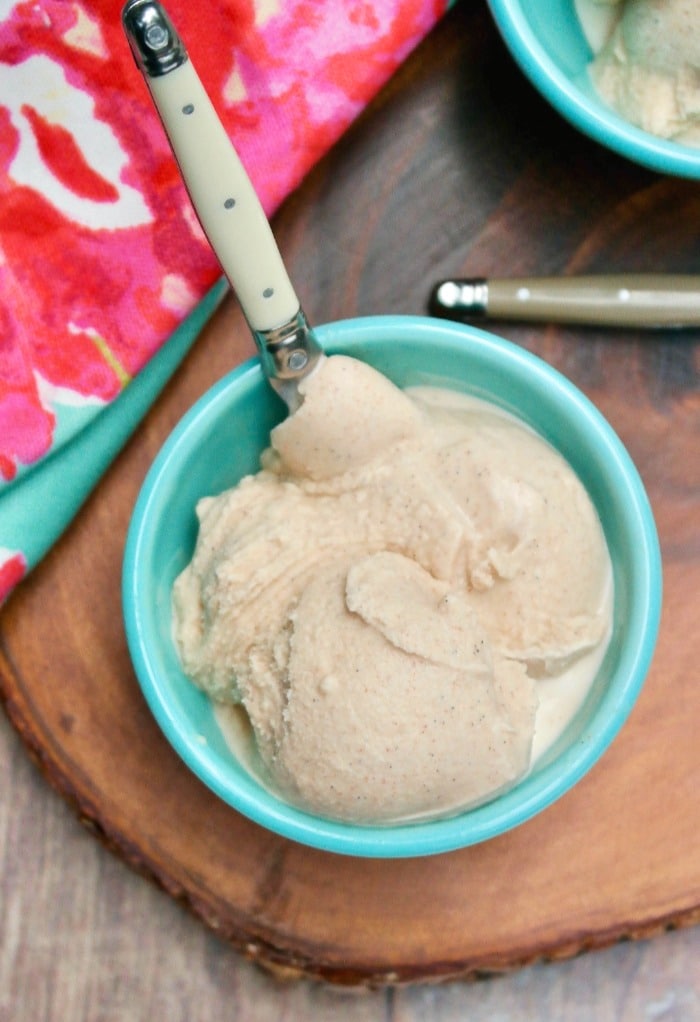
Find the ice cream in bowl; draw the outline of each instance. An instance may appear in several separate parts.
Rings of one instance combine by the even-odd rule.
[[[693,0],[538,0],[537,4],[522,0],[489,0],[490,9],[502,36],[517,63],[544,97],[579,130],[617,153],[658,172],[696,179],[700,178],[700,8]]]
[[[302,385],[303,403],[291,414],[271,389],[257,359],[240,366],[204,395],[175,428],[148,473],[133,513],[124,559],[123,602],[128,643],[143,694],[165,735],[188,767],[234,810],[284,837],[333,852],[363,856],[398,857],[434,854],[490,839],[523,823],[564,795],[603,754],[633,708],[653,655],[660,609],[661,569],[653,517],[637,470],[611,427],[584,395],[545,362],[502,339],[467,326],[418,317],[379,316],[327,324],[316,331],[326,355]]]

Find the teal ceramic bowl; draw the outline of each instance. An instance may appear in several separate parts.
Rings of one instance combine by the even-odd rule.
[[[573,385],[541,360],[512,344],[477,329],[428,318],[385,316],[336,322],[319,328],[318,335],[327,353],[343,352],[370,363],[402,387],[421,384],[444,386],[485,398],[516,414],[556,446],[577,471],[597,507],[612,556],[615,589],[613,638],[590,694],[564,735],[518,786],[485,805],[445,820],[386,826],[361,826],[325,820],[293,808],[264,789],[237,761],[221,736],[208,699],[182,674],[171,635],[171,586],[192,555],[196,535],[195,504],[201,496],[220,492],[255,470],[271,429],[285,411],[264,380],[257,360],[248,362],[223,379],[199,400],[174,430],[151,467],[136,504],[127,539],[123,577],[123,605],[128,643],[143,693],[162,730],[183,760],[205,784],[236,810],[270,830],[307,845],[356,856],[404,857],[434,854],[485,841],[523,823],[568,791],[602,755],[627,717],[643,684],[655,644],[660,613],[661,573],[658,542],[651,510],[637,471],[615,433],[591,403]]]
[[[620,117],[598,97],[588,77],[586,68],[593,54],[578,21],[573,0],[488,0],[491,13],[510,52],[525,74],[553,107],[581,132],[624,157],[660,173],[696,179],[700,179],[700,148],[686,146],[654,136],[632,125]]]

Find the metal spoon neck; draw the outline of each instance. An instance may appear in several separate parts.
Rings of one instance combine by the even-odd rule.
[[[307,378],[316,367],[324,353],[302,309],[300,307],[295,316],[287,322],[272,329],[252,331],[259,352],[264,373],[273,388],[293,412],[303,402],[297,388],[301,380]]]

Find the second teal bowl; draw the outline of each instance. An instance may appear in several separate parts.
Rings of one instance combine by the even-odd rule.
[[[488,0],[491,13],[506,44],[515,60],[534,85],[559,113],[579,130],[599,143],[637,163],[664,174],[700,179],[700,148],[686,146],[654,136],[632,125],[619,116],[599,98],[588,78],[587,69],[592,53],[579,23],[573,0]]]

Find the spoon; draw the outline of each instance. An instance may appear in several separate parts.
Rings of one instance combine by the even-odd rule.
[[[290,282],[269,224],[253,186],[165,10],[157,0],[128,0],[122,11],[123,25],[138,67],[144,77],[170,143],[198,219],[227,278],[236,293],[259,351],[264,375],[293,413],[303,401],[298,386],[313,370],[324,355]]]
[[[694,275],[619,274],[615,275],[506,279],[489,279],[479,278],[444,280],[435,285],[428,300],[431,315],[460,321],[484,318],[607,326],[649,328],[700,326],[700,276]]]

